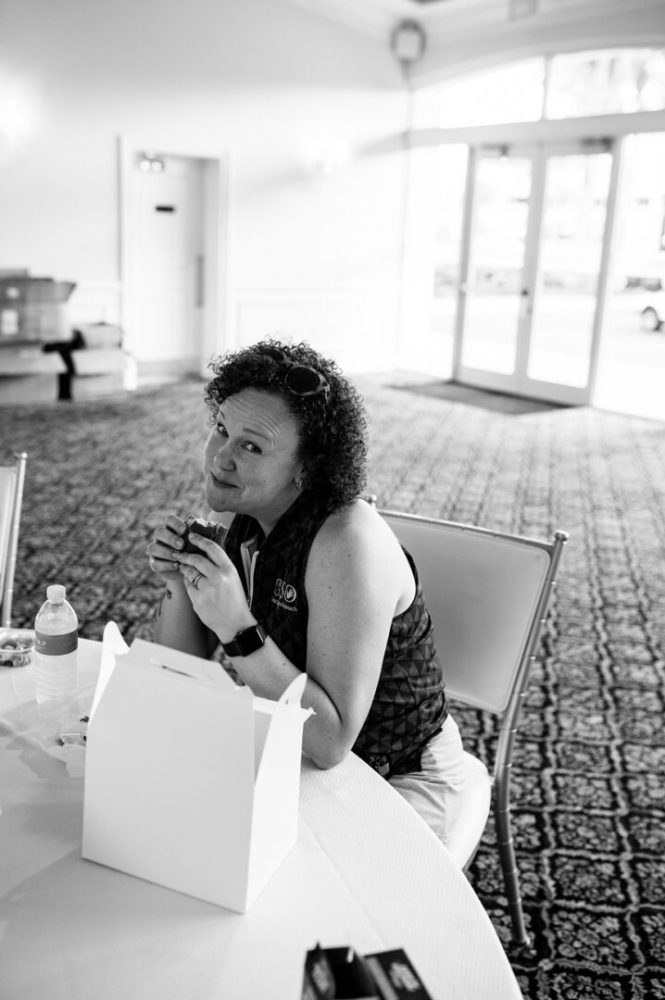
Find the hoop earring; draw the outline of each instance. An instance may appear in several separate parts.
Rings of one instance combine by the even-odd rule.
[[[294,484],[297,491],[301,491],[303,484],[302,479],[294,479]]]

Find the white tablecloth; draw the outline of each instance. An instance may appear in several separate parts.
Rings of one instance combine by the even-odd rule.
[[[435,1000],[520,1000],[520,991],[493,927],[468,882],[424,823],[385,781],[353,755],[336,768],[324,772],[303,761],[298,842],[247,914],[239,915],[81,859],[84,749],[61,750],[50,738],[61,724],[52,707],[35,705],[32,667],[0,670],[0,1000],[299,1000],[305,952],[318,943],[328,946],[350,945],[361,954],[403,946]],[[80,698],[74,718],[89,705],[101,644],[82,640],[79,655]]]

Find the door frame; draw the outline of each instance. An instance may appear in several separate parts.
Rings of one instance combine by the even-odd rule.
[[[575,137],[566,140],[559,138],[529,143],[523,142],[500,145],[490,144],[470,146],[467,167],[467,187],[461,246],[461,279],[453,363],[453,378],[460,383],[568,405],[590,405],[597,375],[604,306],[607,295],[609,263],[614,227],[622,138],[594,140]],[[536,280],[538,274],[548,158],[556,156],[575,155],[592,155],[605,151],[612,156],[598,272],[594,312],[589,347],[589,365],[586,385],[581,387],[532,378],[527,373],[533,323],[533,307],[537,293]],[[469,267],[475,207],[475,184],[479,159],[501,154],[530,159],[532,166],[531,185],[520,290],[516,294],[521,297],[515,348],[515,370],[511,375],[463,365],[462,355],[467,312]]]
[[[203,165],[203,241],[205,258],[203,276],[205,292],[202,313],[199,373],[202,378],[208,378],[208,361],[223,349],[223,331],[227,328],[229,235],[230,171],[229,151],[205,150],[179,146],[175,149],[170,143],[142,142],[123,134],[118,136],[119,221],[118,266],[120,278],[120,315],[127,349],[131,352],[133,344],[138,342],[140,335],[135,322],[138,284],[140,280],[137,264],[134,235],[137,221],[134,189],[132,182],[134,161],[141,152],[158,150],[165,157],[174,156],[200,160]]]
[[[531,122],[510,123],[444,128],[437,127],[413,128],[406,135],[407,149],[413,149],[451,145],[466,145],[469,153],[467,163],[467,181],[465,187],[465,219],[470,212],[473,193],[469,178],[473,176],[472,158],[474,149],[480,146],[533,146],[542,142],[548,146],[577,140],[596,142],[610,139],[615,142],[606,219],[605,238],[602,249],[596,312],[591,345],[591,357],[587,402],[593,405],[602,337],[602,328],[609,284],[609,269],[619,191],[621,180],[623,146],[625,138],[630,135],[665,131],[665,110],[556,119],[541,119]],[[461,381],[458,376],[461,358],[465,284],[467,274],[461,273],[452,357],[451,377],[455,381]],[[465,242],[471,234],[463,230],[460,245],[460,262],[468,261],[468,246]]]

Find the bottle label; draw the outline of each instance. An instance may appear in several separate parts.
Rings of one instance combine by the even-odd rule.
[[[76,650],[78,645],[78,632],[76,629],[68,633],[64,634],[52,635],[36,631],[35,636],[35,649],[38,654],[57,656],[66,655]]]

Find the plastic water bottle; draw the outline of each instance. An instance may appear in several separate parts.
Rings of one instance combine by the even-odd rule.
[[[36,695],[37,702],[42,703],[48,700],[76,692],[77,681],[78,618],[73,608],[66,599],[66,588],[60,585],[52,585],[47,588],[47,599],[41,607],[35,619],[35,661]]]

